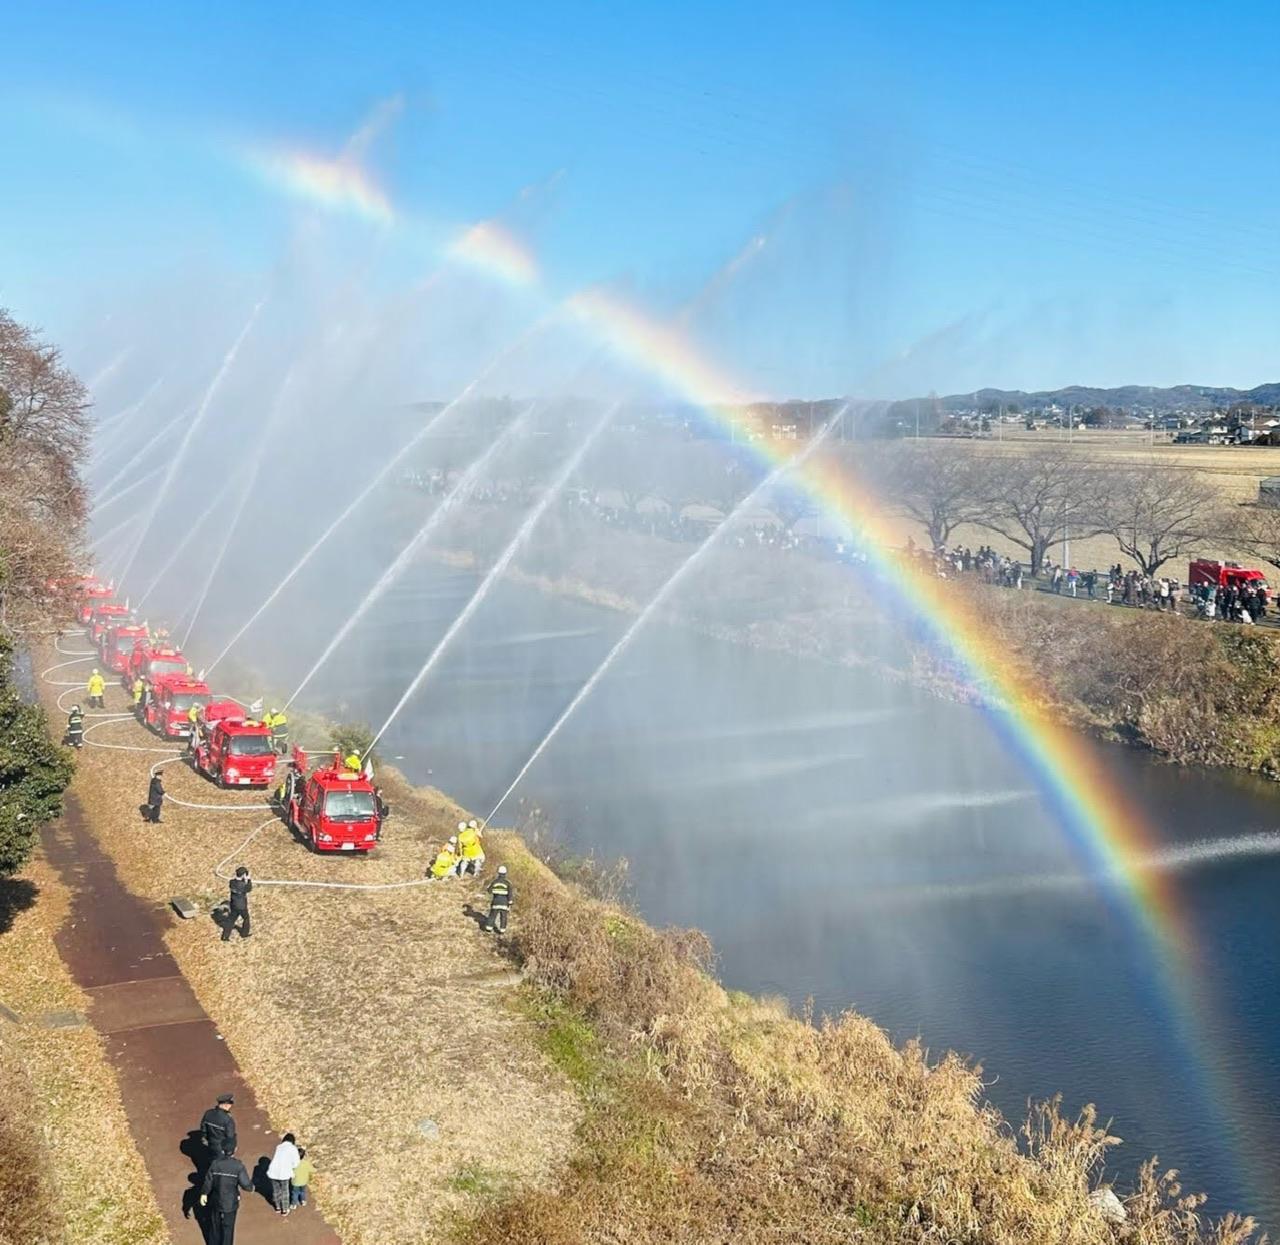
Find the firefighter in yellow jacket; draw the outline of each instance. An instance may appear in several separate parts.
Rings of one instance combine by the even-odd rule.
[[[271,708],[263,718],[263,724],[270,728],[272,735],[272,742],[273,750],[279,755],[287,754],[289,746],[289,732],[287,715],[282,711],[276,708]]]
[[[459,824],[459,832],[457,837],[460,860],[458,871],[459,876],[478,876],[484,865],[485,855],[479,824],[473,819],[468,822]]]
[[[90,707],[100,709],[104,708],[105,680],[98,669],[94,667],[86,685],[86,690]]]
[[[429,877],[433,880],[442,880],[457,875],[457,871],[459,860],[457,853],[457,837],[451,837],[446,845],[438,852],[429,869]]]

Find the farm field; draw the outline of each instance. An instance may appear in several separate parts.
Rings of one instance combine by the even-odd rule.
[[[1256,500],[1261,479],[1280,474],[1280,447],[1174,445],[1169,439],[1151,441],[1148,433],[1090,431],[1076,432],[1069,442],[1058,432],[1005,431],[1002,438],[951,441],[957,453],[968,453],[993,458],[1018,455],[1049,446],[1061,447],[1069,453],[1102,466],[1139,464],[1152,461],[1198,473],[1220,493],[1225,506],[1250,504]],[[1127,569],[1133,564],[1119,553],[1114,538],[1105,535],[1070,541],[1070,562],[1081,570],[1104,569],[1119,562]],[[1012,556],[1019,551],[996,533],[975,525],[962,525],[954,534],[952,543],[973,548],[986,543]],[[1205,544],[1198,552],[1202,556],[1249,561],[1249,556],[1238,551],[1225,537]],[[895,524],[904,541],[909,535],[918,542],[924,539],[923,530],[906,519]],[[1186,559],[1180,558],[1170,564],[1175,577],[1185,579]],[[1055,562],[1064,558],[1060,544],[1050,555]]]

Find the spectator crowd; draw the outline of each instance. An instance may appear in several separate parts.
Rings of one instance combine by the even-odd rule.
[[[1105,601],[1109,604],[1183,614],[1206,619],[1255,625],[1267,616],[1269,597],[1266,585],[1260,581],[1222,585],[1209,583],[1189,585],[1169,576],[1147,574],[1136,569],[1127,571],[1118,563],[1102,572],[1047,562],[1037,585],[1040,590],[1071,597]],[[908,539],[907,554],[942,579],[976,574],[984,583],[1022,590],[1026,576],[1022,563],[983,545],[973,552],[969,547],[937,548],[931,552]]]

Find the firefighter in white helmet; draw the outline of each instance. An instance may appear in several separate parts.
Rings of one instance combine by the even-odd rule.
[[[443,848],[438,852],[429,869],[429,877],[433,880],[443,880],[457,875],[458,858],[457,853],[457,837],[451,837]]]
[[[478,822],[473,819],[468,822],[459,823],[458,839],[460,860],[459,865],[459,876],[478,876],[482,869],[485,859],[484,847]]]
[[[495,876],[485,888],[490,896],[490,908],[487,924],[489,930],[501,935],[506,933],[509,913],[514,897],[514,889],[507,875],[506,865],[500,865]]]

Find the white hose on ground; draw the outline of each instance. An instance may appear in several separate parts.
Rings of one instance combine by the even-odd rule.
[[[164,755],[162,759],[153,763],[148,771],[152,775],[165,766],[185,760],[185,751],[174,746],[164,747],[107,743],[89,738],[90,734],[100,728],[127,720],[136,721],[135,714],[128,712],[89,712],[85,716],[102,718],[85,729],[83,739],[90,746],[112,750]],[[253,879],[255,886],[271,886],[329,890],[386,891],[413,888],[429,884],[436,880],[426,875],[410,879],[384,883],[360,883],[299,879]],[[231,812],[256,812],[271,809],[271,804],[212,804],[191,802],[165,792],[164,801],[177,806],[202,811]],[[84,690],[82,682],[67,683],[51,679],[49,675],[67,666],[79,664],[98,654],[90,652],[47,668],[38,676],[50,686],[64,686],[67,690],[59,694],[57,701],[59,708],[64,708],[60,701],[74,689]],[[244,850],[267,828],[282,823],[275,815],[258,825],[237,848],[215,864],[212,871],[220,880],[229,880],[228,875],[222,871],[227,862]],[[56,651],[64,652],[55,638]]]
[[[161,753],[173,757],[180,755],[171,747],[144,746],[109,743],[89,739],[89,735],[102,727],[112,725],[127,719],[136,721],[131,714],[105,714],[105,720],[93,724],[84,730],[84,741],[94,747],[112,750],[146,753]]]
[[[383,883],[355,883],[297,879],[265,879],[253,877],[253,886],[292,886],[304,888],[368,891],[384,891],[411,888],[430,884],[436,880],[425,876],[408,880]],[[214,875],[228,881],[230,876],[222,871],[228,862],[245,850],[263,830],[276,823],[276,818],[271,818],[253,830],[245,840],[214,866]]]

